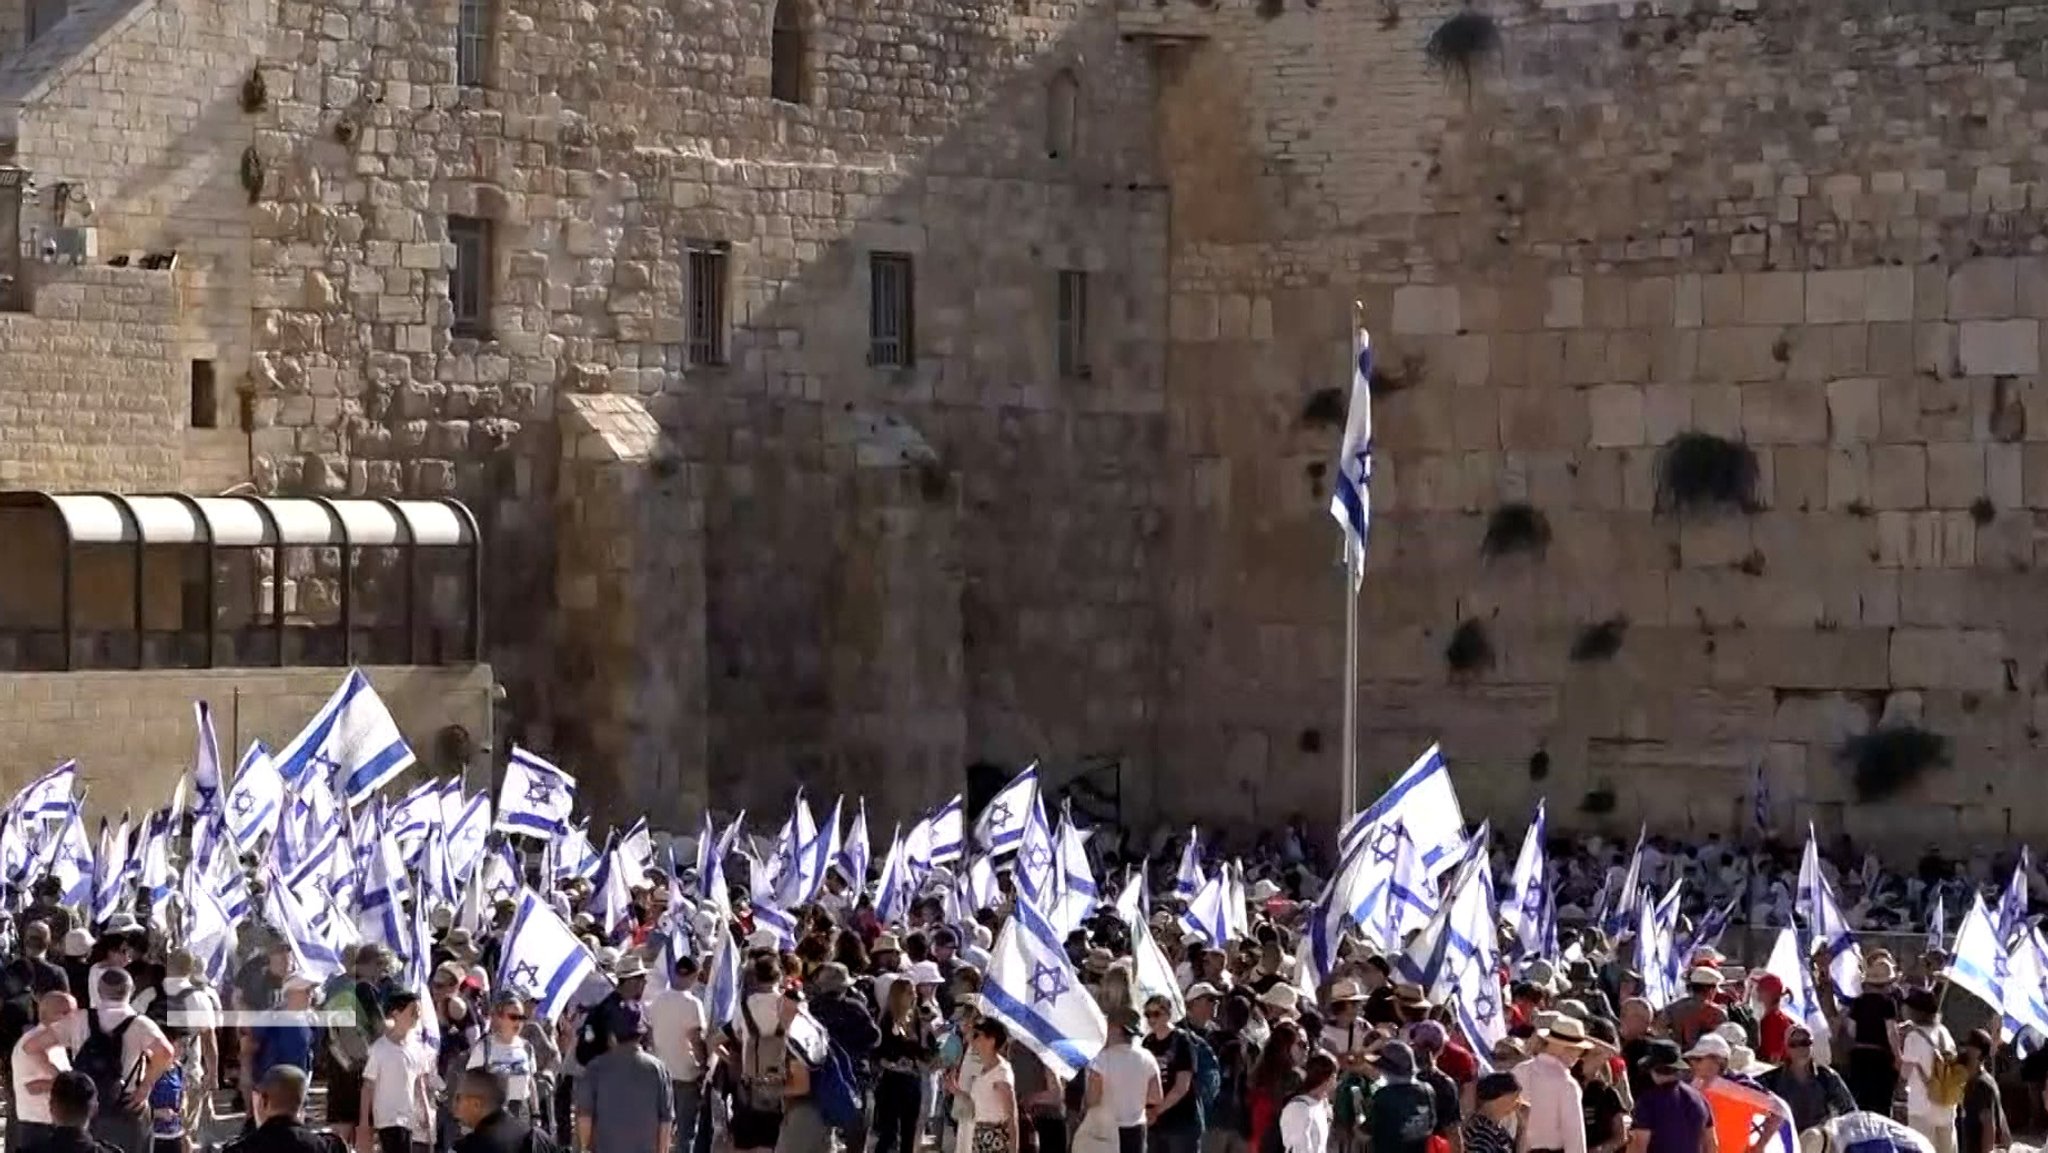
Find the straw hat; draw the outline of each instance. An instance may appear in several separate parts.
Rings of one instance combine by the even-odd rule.
[[[1582,1051],[1592,1047],[1583,1022],[1573,1017],[1560,1015],[1539,1033],[1546,1043]]]

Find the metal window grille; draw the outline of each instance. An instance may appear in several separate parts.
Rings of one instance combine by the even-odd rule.
[[[479,87],[484,85],[489,62],[491,14],[488,0],[459,0],[457,35],[457,81],[460,86]]]
[[[715,366],[727,363],[726,335],[728,311],[728,248],[722,244],[692,244],[686,251],[687,328],[686,345],[688,363],[693,366]]]
[[[1058,273],[1055,330],[1057,370],[1063,378],[1086,378],[1091,375],[1092,367],[1089,360],[1088,307],[1088,277],[1086,272],[1065,270]]]
[[[879,367],[907,367],[914,362],[914,289],[912,260],[907,254],[875,253],[870,256],[870,363]]]
[[[488,323],[490,270],[491,266],[491,234],[489,221],[466,217],[450,217],[448,224],[449,237],[455,248],[455,260],[449,281],[449,295],[453,310],[453,329],[459,335],[477,335],[485,331]]]

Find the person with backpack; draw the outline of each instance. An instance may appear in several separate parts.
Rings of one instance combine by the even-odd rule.
[[[649,1153],[672,1148],[674,1117],[671,1077],[659,1059],[645,1049],[646,1025],[644,1010],[637,1001],[624,1002],[610,1018],[610,1047],[587,1063],[576,1082],[574,1109],[578,1149],[583,1153]]]
[[[1906,1087],[1906,1124],[1929,1141],[1937,1153],[1956,1153],[1956,1118],[1970,1075],[1959,1055],[1955,1041],[1946,1026],[1939,1021],[1940,999],[1932,989],[1915,988],[1907,995],[1904,1005],[1907,1023],[1900,1032],[1898,1044],[1899,1064]]]
[[[1271,1138],[1260,1143],[1280,1153],[1325,1153],[1331,1138],[1332,1115],[1329,1099],[1336,1085],[1338,1068],[1336,1059],[1328,1053],[1319,1051],[1311,1055],[1304,1067],[1302,1085],[1279,1113]]]
[[[92,1135],[125,1150],[143,1150],[150,1146],[149,1091],[175,1061],[175,1048],[155,1023],[132,1008],[133,983],[127,971],[110,968],[99,975],[99,1006],[74,1015],[71,1033],[73,1069],[93,1080],[101,1105],[92,1124]]]
[[[1146,1033],[1141,1044],[1154,1058],[1160,1068],[1163,1096],[1157,1107],[1150,1112],[1147,1142],[1156,1153],[1200,1153],[1204,1130],[1204,1094],[1211,1105],[1220,1089],[1220,1068],[1210,1047],[1173,1020],[1172,1002],[1163,995],[1154,995],[1143,1003]],[[1203,1081],[1201,1053],[1207,1053],[1207,1081]]]

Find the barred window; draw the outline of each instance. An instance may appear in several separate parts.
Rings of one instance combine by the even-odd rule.
[[[1061,378],[1086,379],[1093,373],[1089,357],[1089,337],[1088,274],[1084,271],[1062,270],[1057,275],[1057,301],[1055,317],[1055,345],[1057,369]]]
[[[906,254],[877,252],[870,255],[870,364],[880,367],[909,367],[914,361],[914,287],[912,258]]]
[[[722,242],[691,242],[686,249],[686,351],[688,364],[692,366],[715,366],[727,363],[729,246]]]
[[[457,84],[467,87],[484,87],[490,61],[492,13],[489,0],[458,0],[457,49]]]
[[[449,277],[449,296],[453,309],[452,330],[458,336],[482,336],[488,331],[492,250],[491,221],[452,215],[448,221],[448,233],[455,250],[455,261]]]

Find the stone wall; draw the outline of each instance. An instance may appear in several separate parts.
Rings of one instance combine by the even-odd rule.
[[[35,674],[0,673],[0,741],[9,751],[0,787],[11,794],[64,759],[77,759],[89,814],[114,815],[127,806],[139,810],[168,803],[180,773],[189,770],[196,742],[193,701],[210,702],[223,757],[238,757],[251,741],[261,739],[277,750],[297,734],[340,684],[343,669],[102,672]],[[458,767],[440,763],[436,735],[447,725],[462,725],[480,746],[490,740],[492,679],[490,668],[438,669],[390,666],[365,669],[426,770],[453,773]],[[480,759],[468,776],[471,789],[488,788],[489,778]]]
[[[1124,25],[1140,37],[1195,36],[1192,46],[1161,48],[1163,147],[1175,197],[1173,397],[1202,397],[1171,422],[1198,482],[1177,520],[1172,668],[1189,669],[1161,750],[1167,764],[1221,748],[1232,785],[1264,806],[1309,808],[1333,795],[1343,608],[1323,470],[1339,432],[1312,417],[1315,390],[1345,385],[1350,302],[1363,300],[1379,345],[1374,537],[1362,611],[1366,793],[1440,735],[1475,813],[1518,823],[1540,793],[1565,822],[1727,831],[1738,826],[1758,761],[1786,828],[1803,819],[1906,840],[2048,833],[2039,784],[2045,675],[2036,536],[2047,505],[2038,352],[2048,300],[2040,175],[2026,128],[2048,111],[2048,89],[2022,34],[2036,8],[1696,5],[1654,14],[1625,5],[1489,5],[1501,45],[1463,80],[1431,72],[1424,44],[1451,14],[1444,6],[1168,3],[1127,8]],[[1656,510],[1661,448],[1691,430],[1744,444],[1759,468],[1754,510],[1678,515]],[[1954,763],[1887,804],[1859,805],[1836,752],[1878,722],[1917,721],[1952,741]],[[1481,548],[1492,512],[1509,502],[1533,505],[1552,531],[1547,551],[1487,560]],[[1489,635],[1491,665],[1454,675],[1446,646],[1465,620]],[[1571,659],[1587,626],[1620,616],[1628,627],[1611,660]],[[1612,817],[1578,811],[1585,796],[1612,792]]]
[[[183,446],[180,435],[187,395],[177,342],[178,290],[175,273],[99,267],[35,266],[32,313],[0,313],[0,486],[55,489],[102,488],[131,492],[175,489],[181,481]]]

